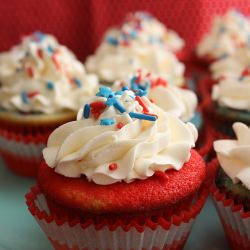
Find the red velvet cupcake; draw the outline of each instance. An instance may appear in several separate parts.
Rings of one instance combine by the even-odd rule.
[[[43,150],[45,161],[39,169],[38,184],[26,197],[29,210],[41,226],[56,249],[125,249],[161,249],[182,249],[195,218],[201,209],[206,199],[208,191],[209,176],[202,158],[193,148],[198,135],[194,126],[189,123],[185,124],[176,117],[166,113],[138,92],[136,97],[132,91],[124,90],[114,93],[108,88],[103,87],[78,113],[78,120],[63,125],[54,131],[49,138],[47,148]]]

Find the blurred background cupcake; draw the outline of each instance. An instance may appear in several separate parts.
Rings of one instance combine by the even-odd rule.
[[[64,246],[64,250],[73,247],[80,249],[123,249],[125,244],[130,249],[181,249],[185,243],[194,220],[204,204],[208,190],[206,174],[208,173],[203,160],[193,148],[197,137],[197,131],[191,123],[184,124],[178,117],[165,112],[154,104],[144,95],[139,102],[138,95],[129,90],[124,90],[115,93],[106,87],[102,87],[95,97],[89,100],[78,113],[77,121],[64,124],[58,128],[50,135],[47,146],[43,152],[46,163],[42,163],[38,176],[38,187],[33,188],[27,196],[27,204],[31,212],[45,232],[55,248]],[[86,238],[89,233],[94,236]]]
[[[9,51],[0,54],[0,151],[6,166],[17,173],[28,176],[35,176],[37,167],[41,160],[41,151],[44,146],[50,132],[58,126],[75,118],[76,112],[84,100],[95,93],[98,86],[97,78],[93,75],[87,75],[83,66],[76,58],[73,53],[64,46],[60,45],[54,37],[40,32],[34,32],[33,34],[24,37],[20,44],[14,47]]]
[[[201,40],[196,49],[196,54],[199,59],[201,63],[208,64],[212,62],[225,56],[234,54],[237,49],[244,47],[249,47],[250,25],[249,18],[238,11],[232,9],[227,11],[224,15],[218,16],[220,15],[215,16],[212,22],[211,27],[209,31]]]
[[[86,67],[89,72],[97,74],[103,83],[110,83],[128,76],[140,68],[156,74],[164,78],[173,84],[180,86],[184,84],[184,64],[178,61],[175,54],[183,48],[185,42],[173,31],[169,30],[155,18],[146,12],[136,12],[128,14],[121,26],[117,28],[112,28],[105,33],[103,41],[96,50],[94,54],[88,57],[86,63]]]
[[[249,156],[250,154],[250,128],[244,124],[238,122],[233,124],[233,129],[236,135],[236,139],[232,140],[219,140],[214,142],[214,149],[217,154],[218,161],[214,160],[211,164],[216,166],[219,165],[219,171],[215,181],[215,184],[212,190],[212,194],[216,208],[219,214],[223,226],[229,241],[233,249],[237,250],[240,249],[247,250],[250,246],[250,233],[249,229],[250,225],[250,160]]]
[[[216,66],[223,65],[223,66],[228,64],[237,66],[231,68],[235,68],[230,71],[230,66],[225,66],[223,71],[224,73],[214,81],[214,80],[210,78],[203,82],[203,86],[205,98],[203,104],[205,114],[208,118],[223,134],[231,136],[233,135],[232,129],[231,129],[233,122],[240,121],[249,125],[250,123],[250,72],[248,67],[244,67],[243,63],[241,63],[244,59],[240,57],[234,60],[235,55],[226,59],[222,61],[215,62]],[[217,77],[221,73],[215,76]]]

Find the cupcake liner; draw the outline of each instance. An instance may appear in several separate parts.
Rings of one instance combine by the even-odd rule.
[[[236,204],[233,196],[228,197],[225,192],[217,188],[215,184],[211,187],[211,193],[214,203],[227,237],[233,249],[238,250],[246,250],[250,249],[250,211],[246,212],[243,208],[243,204]],[[214,160],[211,164],[218,167],[218,161]]]
[[[99,219],[95,216],[80,217],[69,212],[61,213],[52,212],[49,208],[48,203],[38,186],[33,187],[30,192],[26,196],[26,202],[30,212],[35,218],[51,242],[55,249],[71,250],[84,249],[101,249],[103,250],[110,249],[114,250],[119,249],[167,249],[171,250],[176,249],[182,249],[190,232],[195,219],[205,203],[214,174],[214,169],[208,167],[206,180],[191,200],[183,201],[177,209],[169,209],[166,213],[161,211],[155,216],[143,215],[143,220],[137,216],[125,219],[118,217],[110,219],[105,218]]]
[[[199,196],[190,209],[174,215],[168,221],[162,215],[155,221],[148,217],[142,226],[137,219],[128,220],[126,224],[118,219],[112,223],[104,220],[97,223],[90,219],[83,222],[79,216],[72,219],[68,217],[58,217],[49,211],[45,197],[40,191],[38,187],[34,187],[29,194],[26,195],[27,203],[30,211],[37,221],[51,242],[55,249],[103,249],[101,250],[110,249],[170,249],[182,249],[192,227],[195,218],[201,209],[207,197],[207,187],[200,192]]]
[[[25,135],[21,133],[16,132],[12,131],[8,131],[7,129],[0,128],[0,154],[6,166],[7,167],[14,172],[20,175],[32,177],[36,176],[37,169],[42,159],[42,149],[46,146],[46,142],[51,130],[48,129],[46,132],[44,129],[39,133],[35,133],[31,131]]]

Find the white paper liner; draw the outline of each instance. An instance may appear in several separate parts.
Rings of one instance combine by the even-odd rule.
[[[32,143],[34,142],[25,143],[21,141],[15,141],[17,140],[13,139],[14,140],[0,136],[0,150],[3,151],[11,153],[11,154],[26,157],[33,157],[41,159],[42,154],[42,150],[46,145],[43,143]]]
[[[170,228],[167,230],[159,226],[154,230],[147,228],[142,232],[138,232],[135,228],[132,228],[126,232],[121,228],[119,227],[112,231],[106,226],[97,231],[93,225],[91,225],[83,229],[79,223],[74,226],[70,226],[67,222],[61,225],[56,224],[55,220],[49,223],[44,219],[39,219],[36,215],[35,218],[45,233],[51,241],[59,243],[59,245],[64,246],[62,249],[100,249],[104,250],[109,249],[115,250],[122,249],[130,250],[131,249],[165,249],[168,245],[170,250],[172,245],[175,250],[179,242],[182,247],[184,241],[186,240],[194,222],[193,217],[187,222],[182,221],[179,225],[171,224]],[[49,215],[49,210],[44,196],[41,193],[37,198],[35,202],[40,211],[46,211]]]
[[[213,195],[213,200],[217,211],[226,233],[229,240],[231,244],[234,249],[245,250],[249,250],[250,248],[250,216],[249,216],[245,218],[242,217],[242,213],[244,213],[243,208],[235,209],[237,211],[234,211],[232,203],[230,204],[224,205],[223,202],[225,200],[217,200]]]

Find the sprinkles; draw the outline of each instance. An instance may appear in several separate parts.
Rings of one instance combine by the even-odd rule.
[[[127,92],[128,96],[124,96],[123,102],[129,102],[126,98],[130,97],[132,101],[134,98],[139,104],[142,107],[143,113],[130,112],[126,110],[119,99],[118,95],[122,96],[125,91],[130,91],[126,88],[122,88],[125,89],[118,92],[114,94],[110,88],[106,87],[100,87],[99,91],[96,96],[107,98],[103,101],[97,101],[84,105],[83,112],[83,118],[88,119],[91,115],[94,119],[98,119],[101,114],[108,108],[112,106],[114,107],[111,112],[114,112],[113,110],[116,110],[116,116],[120,113],[122,114],[126,112],[126,117],[130,119],[133,118],[139,119],[141,120],[156,121],[158,117],[156,114],[152,114],[143,99],[139,95],[135,96],[131,96]],[[100,118],[100,125],[105,126],[109,126],[115,124],[117,129],[121,129],[125,124],[121,122],[117,122],[117,119],[108,117],[109,118]],[[108,115],[110,111],[107,111]]]
[[[26,92],[21,92],[21,98],[23,103],[27,104],[29,101],[29,100],[28,96]]]
[[[40,94],[39,93],[38,91],[32,91],[34,92],[30,92],[27,94],[28,98],[32,98]]]
[[[83,117],[87,119],[88,117],[89,119],[90,109],[90,105],[89,104],[85,104],[84,108]]]
[[[30,78],[32,78],[34,75],[33,69],[30,65],[28,68],[27,66],[27,73]]]
[[[100,120],[100,125],[109,126],[115,124],[115,120],[112,118],[104,118]]]
[[[46,85],[47,89],[49,90],[53,90],[54,89],[54,85],[53,82],[49,81],[48,81]]]
[[[116,126],[119,130],[120,129],[125,125],[121,122],[120,122],[119,123],[118,122]]]
[[[132,112],[130,112],[129,115],[131,118],[136,118],[140,120],[156,121],[157,120],[157,116],[156,115],[148,114],[143,114]]]
[[[109,166],[109,170],[112,171],[116,170],[118,167],[117,163],[111,163]]]
[[[71,82],[75,84],[77,87],[78,88],[80,88],[82,84],[81,85],[81,81],[76,78],[72,78],[74,79],[71,79]]]

